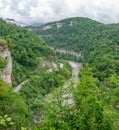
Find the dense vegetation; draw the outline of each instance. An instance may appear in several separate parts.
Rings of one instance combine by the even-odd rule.
[[[47,43],[55,48],[73,51],[77,53],[81,53],[81,57],[76,57],[69,54],[61,54],[50,49],[42,39],[31,31],[12,24],[8,24],[2,20],[0,20],[0,47],[8,45],[11,51],[13,63],[12,86],[15,86],[24,81],[22,88],[18,93],[13,92],[13,88],[11,87],[0,78],[0,130],[25,130],[29,129],[36,130],[103,130],[119,130],[119,67],[119,28],[118,24],[107,25],[85,18],[69,18],[61,21],[50,23],[40,27],[28,27],[44,38]],[[72,67],[66,62],[57,60],[55,53],[61,59],[73,60],[82,62],[83,66],[79,74],[80,79],[76,88],[74,88],[73,76],[70,80]],[[4,58],[0,57],[0,70],[6,66],[7,62]],[[63,103],[69,98],[63,95],[70,95],[73,100],[72,104]],[[71,83],[71,84],[68,88],[62,87],[63,85],[69,78]]]
[[[85,18],[69,18],[71,19],[67,19],[60,21],[47,24],[42,27],[31,27],[32,30],[43,37],[48,44],[54,47],[58,48],[62,48],[68,50],[72,50],[76,52],[81,52],[82,54],[83,59],[83,63],[89,63],[92,69],[93,73],[93,75],[103,81],[109,78],[110,78],[111,75],[115,74],[119,75],[119,67],[118,69],[119,61],[119,50],[118,52],[119,46],[119,38],[118,33],[119,35],[119,30],[117,25],[107,25]],[[47,29],[43,28],[48,26],[51,28]],[[58,25],[59,24],[62,26],[58,27]]]
[[[64,82],[71,77],[71,68],[68,63],[65,63],[63,67],[58,70],[55,70],[51,72],[43,73],[45,72],[39,73],[37,73],[37,74],[30,77],[28,82],[24,85],[23,89],[20,91],[20,95],[24,98],[24,100],[26,103],[28,107],[32,117],[32,124],[37,123],[39,123],[42,117],[42,109],[44,108],[44,104],[46,105],[44,101],[44,96],[45,96],[55,88],[57,88],[63,85]]]
[[[74,96],[75,104],[72,108],[69,106],[63,106],[59,103],[53,102],[54,109],[50,109],[51,114],[46,112],[48,116],[46,116],[46,120],[39,126],[38,125],[38,129],[43,128],[47,130],[48,128],[55,129],[62,129],[66,130],[75,129],[83,130],[88,129],[92,130],[93,129],[97,130],[100,129],[105,130],[109,129],[111,130],[115,130],[119,129],[119,98],[118,99],[119,91],[119,67],[118,69],[119,63],[119,27],[117,24],[107,25],[91,20],[87,18],[71,18],[47,24],[43,26],[39,27],[28,27],[39,35],[44,38],[47,43],[55,48],[69,50],[77,52],[81,52],[82,56],[81,56],[84,68],[80,73],[80,79],[79,84],[76,91],[74,89]],[[60,57],[61,58],[69,59],[66,56],[61,54]],[[85,67],[88,64],[90,72]],[[58,97],[60,101],[63,99],[61,99]],[[58,120],[52,120],[56,118]],[[74,57],[71,58],[74,60]]]
[[[5,66],[7,62],[5,58],[4,60],[4,58],[0,56],[0,69],[3,69]]]
[[[5,68],[5,67],[7,63],[6,59],[4,58],[0,55],[0,70],[4,68]],[[6,48],[7,44],[5,40],[1,39],[0,40],[0,51],[5,48]]]
[[[62,60],[65,60],[78,62],[82,62],[82,57],[76,56],[69,53],[64,53],[56,52],[57,57]]]
[[[22,98],[23,97],[21,97],[15,93],[13,93],[11,88],[8,84],[3,82],[0,77],[0,129],[3,130],[9,129],[13,130],[20,129],[22,125],[24,127],[28,126],[29,121],[30,117],[27,106]],[[7,120],[7,116],[8,114],[9,118]],[[6,116],[6,120],[5,118]],[[4,117],[1,117],[2,116]]]
[[[34,73],[34,70],[39,67],[41,63],[41,59],[48,60],[56,59],[55,58],[53,51],[47,46],[43,40],[33,33],[24,28],[22,28],[13,24],[8,24],[0,19],[0,36],[1,38],[6,40],[8,44],[11,51],[12,58],[13,62],[13,76],[12,78],[13,82],[13,86],[15,86],[19,83],[26,79],[32,73]]]
[[[86,129],[93,130],[118,130],[119,127],[118,122],[119,113],[116,111],[110,103],[109,99],[113,96],[109,94],[111,90],[107,90],[104,92],[101,91],[98,85],[99,85],[97,78],[93,78],[88,65],[86,65],[80,72],[81,78],[79,83],[76,89],[72,88],[72,85],[71,88],[71,92],[73,92],[74,97],[74,101],[75,103],[71,105],[66,104],[62,104],[64,103],[64,101],[62,97],[65,93],[64,89],[60,87],[59,91],[56,91],[53,98],[48,103],[43,110],[45,118],[45,120],[38,126],[33,128],[33,130],[46,130],[50,129],[57,130],[88,130]]]
[[[34,124],[36,119],[36,115],[40,115],[38,117],[39,119],[41,113],[42,103],[44,96],[49,93],[52,89],[58,87],[64,83],[65,81],[71,77],[71,68],[69,64],[62,61],[62,67],[60,67],[60,64],[55,55],[54,51],[49,48],[44,41],[35,34],[33,32],[29,31],[26,29],[19,26],[17,26],[13,24],[9,24],[4,21],[0,19],[0,53],[7,47],[11,52],[12,59],[13,65],[12,79],[12,88],[10,85],[6,83],[0,78],[0,129],[3,130],[24,130],[28,129]],[[1,72],[5,67],[7,63],[7,59],[4,59],[1,55],[0,58],[0,75],[1,77]],[[20,92],[16,93],[13,92],[13,87],[15,87],[20,83],[25,82],[23,88]]]

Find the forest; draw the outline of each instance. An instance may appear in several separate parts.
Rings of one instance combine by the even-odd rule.
[[[44,41],[44,40],[40,38],[35,34],[22,27],[12,24],[7,23],[1,19],[0,20],[0,54],[4,50],[4,46],[8,46],[10,51],[11,51],[11,55],[13,64],[13,71],[11,76],[12,82],[12,88],[10,84],[6,83],[0,78],[0,129],[3,130],[5,129],[18,130],[29,128],[34,124],[34,122],[33,117],[37,114],[38,110],[40,114],[41,104],[43,96],[50,92],[55,86],[56,88],[64,83],[71,75],[71,69],[70,65],[66,62],[65,61],[61,61],[64,67],[60,68],[60,63],[55,54]],[[7,60],[0,55],[0,74],[1,76],[1,71],[4,69],[7,64]],[[23,86],[23,90],[17,93],[14,92],[14,88],[15,88],[21,83],[25,81],[29,81]],[[51,64],[55,64],[56,68],[51,66],[54,66]],[[52,71],[48,70],[52,69]]]
[[[13,70],[11,78],[12,80],[12,88],[0,78],[0,129],[3,130],[118,130],[119,128],[119,67],[119,28],[118,24],[105,24],[86,18],[78,17],[76,18],[70,18],[55,22],[53,22],[39,26],[34,26],[22,27],[12,24],[7,23],[1,19],[0,22],[0,45],[7,44],[11,52],[13,66]],[[75,75],[71,75],[74,68],[69,64],[69,61],[74,61],[81,64],[81,67],[78,76],[79,77],[78,81],[74,81]],[[65,54],[53,51],[58,48],[58,49],[63,49],[81,54],[81,56],[77,57],[70,54]],[[0,70],[4,69],[7,63],[6,59],[0,56]],[[15,87],[25,81],[26,81],[22,89],[18,92],[13,91]],[[64,103],[64,102],[70,99],[74,100],[72,104]],[[66,82],[70,82],[67,89],[63,86]],[[57,67],[53,67],[55,63]],[[76,82],[77,82],[76,87],[74,87]],[[53,46],[54,50],[51,49]]]
[[[54,22],[43,25],[44,26],[28,27],[34,32],[40,36],[51,46],[57,49],[58,48],[72,51],[76,52],[80,52],[82,57],[78,60],[82,62],[84,69],[87,65],[88,66],[90,71],[89,72],[92,77],[96,80],[95,85],[99,90],[97,91],[100,91],[99,96],[97,92],[96,94],[97,98],[96,98],[100,103],[104,100],[103,104],[104,108],[108,108],[113,112],[119,114],[119,100],[118,96],[119,88],[119,68],[118,70],[119,62],[119,50],[118,52],[119,44],[119,28],[118,24],[112,24],[106,25],[90,19],[88,18],[76,17],[78,18],[70,18],[59,21]],[[86,99],[85,94],[85,87],[87,87],[85,83],[86,83],[88,79],[82,83],[84,81],[80,80],[83,78],[81,71],[79,74],[80,78],[79,85],[79,89],[84,89],[84,96]],[[74,60],[76,61],[75,57],[73,57],[58,53],[58,57],[61,58],[69,60]],[[115,129],[113,128],[95,128],[95,126],[92,128],[87,128],[89,129]],[[92,78],[92,87],[94,84],[94,82]],[[78,129],[86,129],[86,128],[82,128],[78,127]],[[84,106],[84,110],[88,107]],[[87,90],[89,92],[94,90]],[[80,99],[83,95],[80,98],[80,94],[78,94]],[[72,128],[68,128],[71,129],[76,128],[74,127]],[[74,121],[77,118],[75,117]],[[102,95],[100,99],[100,95]],[[90,113],[90,109],[88,112]],[[84,122],[88,122],[90,121],[86,121]],[[86,115],[85,110],[84,112]],[[106,105],[107,103],[108,107]],[[79,109],[80,112],[80,107]],[[96,116],[94,119],[95,120]],[[118,124],[117,122],[116,125]],[[79,105],[80,106],[80,102]]]
[[[112,24],[106,25],[92,20],[87,18],[68,18],[70,19],[66,19],[59,21],[47,24],[39,27],[28,27],[31,29],[36,33],[42,37],[49,45],[54,47],[73,51],[75,52],[79,52],[82,54],[81,59],[84,65],[88,63],[91,68],[91,69],[93,76],[97,78],[101,81],[108,82],[113,75],[117,76],[114,78],[118,77],[119,73],[118,64],[119,66],[119,59],[118,61],[119,53],[118,49],[119,47],[119,35],[118,37],[119,32],[119,28],[118,24]],[[65,57],[65,59],[69,58],[70,57],[71,59],[71,56],[68,57],[67,55],[65,56],[58,56],[60,57]],[[44,29],[44,26],[46,27],[49,26],[51,27],[48,29]],[[72,60],[76,60],[75,57],[72,57]],[[60,26],[62,27],[58,27],[58,24],[62,25]],[[60,55],[59,52],[58,55]]]

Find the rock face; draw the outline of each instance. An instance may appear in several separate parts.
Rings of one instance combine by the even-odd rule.
[[[9,49],[7,45],[8,44],[4,45],[0,44],[0,56],[6,59],[7,60],[7,64],[4,69],[0,70],[0,76],[3,80],[4,81],[7,83],[10,83],[11,85],[11,81],[12,67],[12,63],[11,54]]]

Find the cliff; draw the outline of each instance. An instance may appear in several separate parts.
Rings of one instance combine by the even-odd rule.
[[[7,83],[10,83],[11,85],[11,81],[12,67],[12,63],[11,54],[8,46],[5,41],[1,40],[0,41],[0,58],[1,56],[4,60],[5,58],[6,63],[4,67],[5,68],[0,69],[0,76],[3,80],[4,81]],[[1,62],[0,64],[2,64]]]

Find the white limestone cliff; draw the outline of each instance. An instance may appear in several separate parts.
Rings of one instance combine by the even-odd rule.
[[[10,83],[11,85],[11,81],[12,67],[12,60],[10,51],[8,46],[6,45],[8,44],[2,45],[4,44],[0,44],[0,56],[6,59],[7,61],[7,65],[5,66],[6,67],[1,70],[0,71],[0,76],[3,80],[4,81],[7,83]]]

